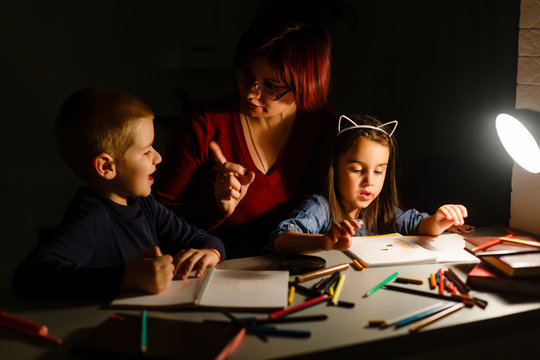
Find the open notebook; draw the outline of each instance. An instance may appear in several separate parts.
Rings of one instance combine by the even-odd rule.
[[[404,236],[396,233],[386,235],[376,236],[352,237],[352,246],[345,252],[368,267],[395,265],[449,262],[478,262],[478,259],[464,250],[464,240],[462,236],[455,234],[445,234],[437,236]]]
[[[215,308],[273,309],[286,307],[287,301],[289,273],[284,271],[235,270],[211,268],[200,278],[191,278],[184,280],[173,280],[171,286],[164,292],[152,295],[144,294],[125,294],[111,301],[111,307],[150,308],[208,307]]]

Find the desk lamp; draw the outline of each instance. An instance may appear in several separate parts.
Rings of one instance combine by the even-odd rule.
[[[536,128],[534,121],[534,116],[520,116],[521,122],[513,116],[508,114],[502,113],[497,116],[496,121],[496,127],[499,138],[505,149],[516,163],[529,172],[536,174],[540,172],[540,149],[535,139],[528,129]],[[528,127],[523,124],[522,121],[527,123]],[[535,112],[529,112],[530,115]],[[527,112],[521,111],[525,114]]]
[[[530,233],[540,235],[540,174],[540,148],[533,135],[540,136],[540,113],[529,110],[516,110],[511,114],[499,114],[496,119],[496,127],[499,138],[507,152],[518,166],[514,166],[512,173],[511,207],[510,226]]]

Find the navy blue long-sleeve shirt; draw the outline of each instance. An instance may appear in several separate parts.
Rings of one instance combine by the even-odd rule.
[[[165,207],[161,205],[151,196],[145,197],[129,197],[127,206],[117,204],[94,190],[87,188],[81,188],[71,201],[65,213],[62,223],[50,238],[43,239],[16,270],[13,280],[13,287],[16,295],[68,298],[110,298],[118,293],[126,265],[143,249],[159,245],[163,253],[174,255],[182,249],[193,248],[210,248],[218,250],[222,260],[226,258],[223,243],[218,238],[188,224]]]

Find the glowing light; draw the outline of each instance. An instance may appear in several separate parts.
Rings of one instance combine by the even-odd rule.
[[[532,173],[540,173],[540,149],[534,138],[524,125],[522,123],[512,116],[507,114],[499,114],[496,119],[496,127],[498,135],[505,149],[515,162],[526,170]]]

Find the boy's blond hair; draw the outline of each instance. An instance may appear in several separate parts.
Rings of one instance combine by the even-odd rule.
[[[59,110],[54,127],[57,147],[60,154],[73,171],[84,181],[88,181],[92,175],[92,160],[101,153],[106,153],[115,158],[121,158],[133,143],[135,133],[139,124],[139,119],[147,117],[154,118],[153,113],[149,107],[133,95],[120,91],[102,88],[88,88],[77,91],[67,98]]]

